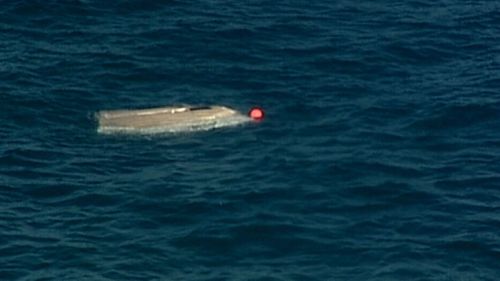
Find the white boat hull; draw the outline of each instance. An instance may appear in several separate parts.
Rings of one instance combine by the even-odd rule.
[[[243,115],[237,111],[223,106],[214,106],[192,107],[164,107],[147,109],[131,110],[111,110],[101,111],[96,114],[98,122],[98,133],[150,133],[173,132],[204,130],[240,124],[250,120],[247,116]]]

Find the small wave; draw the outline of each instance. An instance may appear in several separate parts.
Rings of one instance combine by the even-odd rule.
[[[410,125],[412,128],[429,131],[434,131],[470,128],[482,126],[493,123],[498,117],[498,104],[478,104],[456,105],[444,105],[432,111],[428,111],[421,119],[415,121],[414,123]]]

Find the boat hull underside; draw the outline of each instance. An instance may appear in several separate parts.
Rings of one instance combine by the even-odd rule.
[[[223,106],[211,106],[209,107],[168,107],[134,110],[118,110],[102,111],[97,114],[99,133],[116,133],[120,132],[127,133],[145,133],[172,132],[204,130],[221,127],[235,125],[249,120],[249,118],[234,110]]]

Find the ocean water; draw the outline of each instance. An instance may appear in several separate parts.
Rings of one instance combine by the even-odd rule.
[[[13,0],[0,3],[0,250],[0,280],[320,280],[500,280],[500,2],[487,0],[467,1],[342,1],[136,1],[43,1]],[[98,134],[94,115],[98,110],[163,106],[175,104],[226,105],[245,113],[251,106],[260,106],[267,111],[265,121],[205,131],[141,136]]]

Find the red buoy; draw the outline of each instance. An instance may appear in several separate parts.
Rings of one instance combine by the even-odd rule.
[[[254,120],[262,120],[264,117],[264,111],[259,107],[252,107],[248,113],[249,117],[253,119]]]

